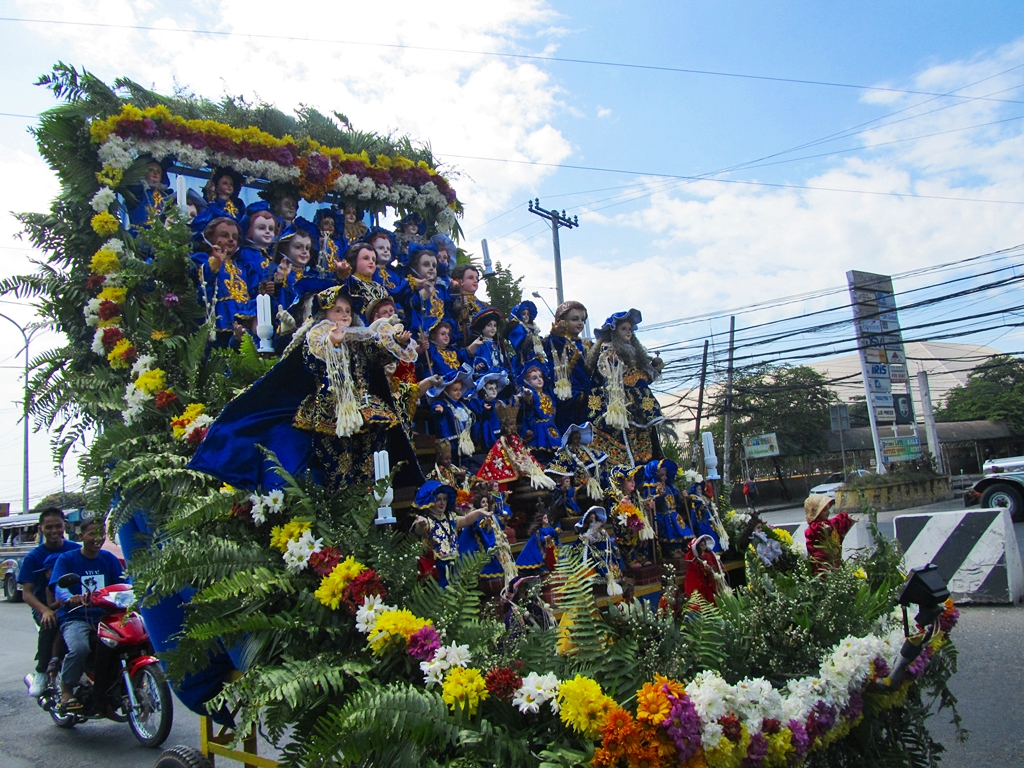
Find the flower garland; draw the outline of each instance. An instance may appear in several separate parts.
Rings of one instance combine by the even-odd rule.
[[[454,228],[458,198],[446,179],[424,161],[415,162],[405,157],[378,155],[372,162],[365,151],[355,155],[308,139],[298,141],[287,135],[279,139],[256,128],[236,128],[210,120],[189,120],[173,114],[164,105],[143,109],[126,104],[119,114],[90,124],[91,140],[100,145],[99,156],[103,166],[96,178],[104,188],[115,189],[136,158],[147,154],[159,160],[173,155],[183,164],[195,168],[228,166],[248,177],[295,184],[304,198],[319,203],[330,192],[377,207],[387,206],[434,212],[439,229],[450,231]],[[117,231],[117,220],[103,208],[93,218],[93,229]],[[94,199],[94,208],[109,196]]]
[[[358,610],[356,629],[367,636],[367,646],[375,657],[402,650],[419,661],[427,686],[441,684],[442,698],[453,712],[460,710],[472,718],[490,695],[510,701],[523,715],[538,715],[546,703],[564,726],[600,744],[593,757],[592,766],[676,764],[696,768],[779,768],[802,765],[807,755],[845,737],[861,720],[867,698],[877,710],[901,706],[911,683],[923,673],[934,652],[945,643],[960,614],[949,600],[940,621],[940,630],[908,670],[903,684],[892,693],[870,687],[890,674],[886,660],[897,655],[904,639],[896,612],[890,622],[892,629],[884,634],[845,638],[824,658],[818,676],[792,680],[780,691],[764,678],[746,679],[731,685],[715,671],[700,672],[686,685],[659,674],[635,692],[636,714],[632,714],[604,692],[596,680],[579,674],[560,682],[554,674],[531,672],[523,678],[512,668],[496,668],[485,674],[469,665],[473,657],[466,645],[443,646],[431,622],[402,609],[384,605],[379,595],[367,595]]]

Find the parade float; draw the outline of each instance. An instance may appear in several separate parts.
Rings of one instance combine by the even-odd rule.
[[[647,599],[605,594],[578,550],[565,546],[544,582],[522,578],[490,597],[480,587],[490,551],[454,561],[443,588],[418,567],[425,551],[396,502],[397,522],[378,525],[378,510],[394,476],[385,465],[376,482],[330,491],[311,474],[285,473],[274,489],[233,487],[189,464],[225,406],[273,371],[279,357],[258,354],[252,337],[226,347],[211,343],[211,316],[200,300],[190,264],[193,236],[180,203],[166,206],[159,226],[133,226],[127,212],[146,202],[138,185],[152,162],[181,177],[208,178],[215,167],[232,169],[252,190],[290,183],[307,203],[359,208],[367,217],[417,214],[429,233],[458,238],[461,204],[425,146],[358,132],[308,109],[294,117],[231,100],[216,105],[191,96],[163,97],[123,79],[110,86],[62,64],[40,81],[63,103],[42,114],[34,136],[63,188],[48,212],[20,215],[29,240],[47,254],[35,273],[7,281],[3,290],[31,301],[67,342],[33,361],[33,417],[52,434],[58,462],[77,446],[92,509],[109,509],[109,526],[120,538],[151,634],[182,702],[229,730],[226,742],[250,743],[255,728],[276,746],[283,765],[615,766],[932,766],[942,750],[926,727],[937,706],[960,726],[948,683],[957,657],[949,636],[958,614],[937,588],[920,590],[921,574],[903,574],[894,545],[877,535],[873,553],[822,569],[811,569],[782,531],[766,530],[782,557],[761,558],[752,543],[753,525],[741,512],[723,515],[746,574],[743,586],[718,592],[713,602],[683,594],[676,570],[666,561]],[[275,445],[265,445],[265,461],[275,464]]]

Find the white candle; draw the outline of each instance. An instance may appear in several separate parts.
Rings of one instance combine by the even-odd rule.
[[[186,181],[184,175],[178,174],[176,178],[176,196],[179,213],[183,218],[187,218],[187,194]]]

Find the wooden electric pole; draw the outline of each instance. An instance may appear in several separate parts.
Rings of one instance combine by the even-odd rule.
[[[539,199],[535,198],[528,206],[529,211],[549,221],[552,229],[553,247],[557,298],[557,302],[560,306],[564,301],[564,297],[561,264],[559,233],[559,227],[573,228],[578,227],[578,216],[568,218],[564,209],[560,213],[555,210],[546,210],[540,207]]]

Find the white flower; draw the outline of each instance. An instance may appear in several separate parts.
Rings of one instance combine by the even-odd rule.
[[[723,738],[724,730],[722,725],[716,722],[710,722],[703,725],[701,737],[702,745],[705,750],[710,750],[717,746],[721,739]]]
[[[471,660],[471,656],[468,645],[458,645],[453,644],[440,648],[439,651],[446,651],[446,657],[451,667],[467,667]]]
[[[91,350],[98,355],[105,355],[106,352],[102,342],[103,334],[105,329],[97,329],[94,336],[91,346]]]
[[[365,596],[361,607],[357,610],[356,621],[356,627],[359,632],[366,634],[372,631],[375,626],[377,618],[380,614],[390,610],[395,610],[395,608],[384,604],[382,598],[378,595]]]
[[[116,201],[116,194],[108,187],[104,186],[99,189],[93,197],[90,204],[97,213],[107,211],[110,205]]]
[[[131,370],[132,376],[136,378],[142,374],[149,371],[155,361],[155,357],[147,354],[143,354],[138,356]]]
[[[712,671],[705,671],[698,674],[691,683],[686,686],[686,690],[692,701],[698,714],[704,723],[711,723],[717,720],[729,711],[729,704],[734,695],[730,687],[718,674]]]
[[[124,243],[118,238],[111,238],[103,245],[102,249],[110,251],[119,254],[124,253]]]
[[[283,506],[284,500],[284,492],[280,489],[275,489],[261,499],[262,504],[266,505],[272,513],[276,513],[280,512]]]
[[[103,165],[123,171],[131,166],[138,154],[132,143],[112,133],[104,142],[98,151],[99,159]]]
[[[198,416],[186,427],[182,437],[183,440],[188,440],[193,432],[203,427],[206,427],[213,423],[213,418],[205,413]]]
[[[538,713],[540,707],[546,702],[550,702],[554,712],[558,713],[557,695],[559,687],[559,682],[556,676],[552,673],[541,675],[535,672],[531,672],[524,678],[520,687],[513,697],[513,704],[519,708],[520,712]]]
[[[437,660],[436,656],[429,661],[421,662],[420,665],[421,670],[424,674],[424,681],[427,686],[441,683],[445,672],[451,667],[445,660]]]
[[[292,573],[296,573],[306,568],[311,554],[321,551],[323,544],[322,539],[314,539],[311,531],[307,530],[296,540],[290,540],[283,555],[287,570]]]
[[[251,494],[248,499],[252,504],[251,515],[253,520],[257,525],[261,525],[266,522],[266,512],[260,496],[256,494]]]

